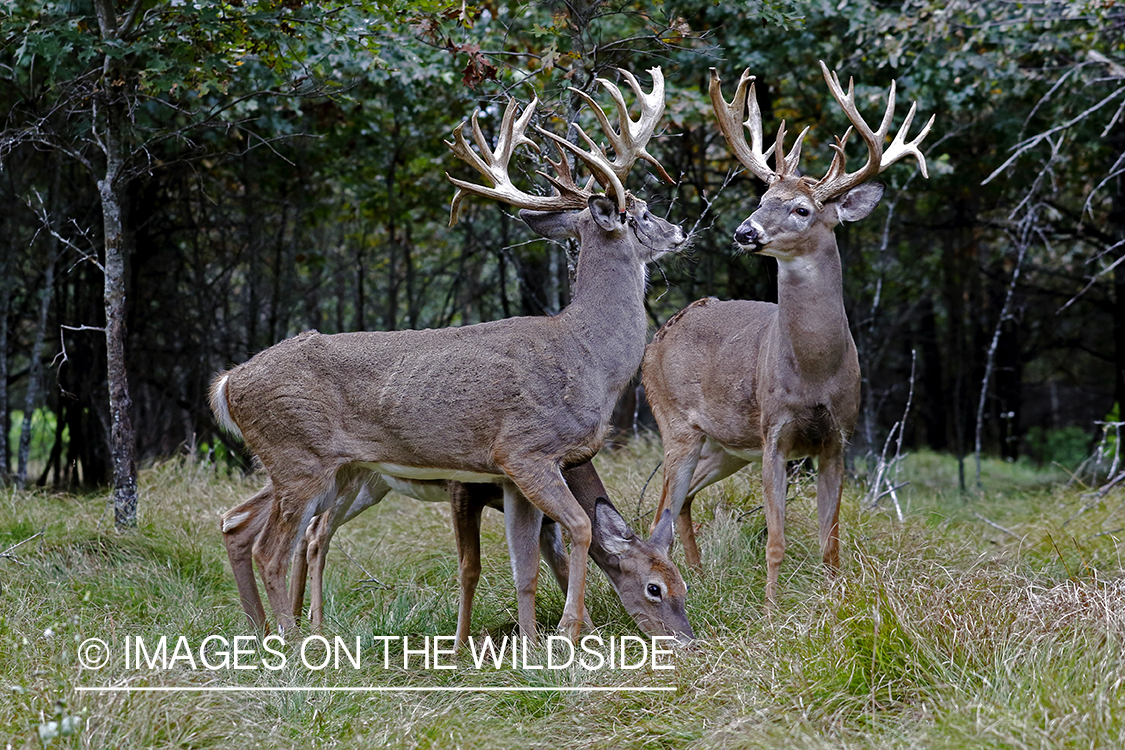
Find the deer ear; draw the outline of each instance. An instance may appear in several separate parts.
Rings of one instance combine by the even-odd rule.
[[[852,189],[837,201],[837,213],[840,221],[853,222],[864,218],[870,214],[878,204],[884,192],[884,185],[879,182],[866,182]]]
[[[537,211],[523,208],[519,213],[520,218],[536,233],[548,239],[559,241],[570,239],[578,239],[577,222],[578,213],[571,211]]]
[[[621,220],[617,211],[617,202],[603,195],[592,195],[587,202],[591,215],[600,228],[607,232],[612,232],[621,226]]]
[[[666,554],[670,554],[673,537],[674,518],[670,509],[666,509],[656,525],[649,541],[656,549],[664,551]]]
[[[634,534],[624,519],[610,501],[603,497],[597,497],[595,503],[594,526],[602,547],[608,554],[618,556],[624,554],[634,539]]]

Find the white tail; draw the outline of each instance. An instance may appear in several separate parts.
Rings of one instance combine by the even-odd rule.
[[[244,438],[236,423],[232,420],[227,403],[226,394],[227,378],[224,374],[215,380],[210,391],[210,405],[213,413],[220,427],[240,439]]]

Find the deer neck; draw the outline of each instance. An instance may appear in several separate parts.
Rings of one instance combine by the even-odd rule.
[[[598,363],[615,360],[622,384],[633,376],[643,356],[647,327],[644,298],[647,271],[644,262],[630,257],[622,249],[602,247],[593,252],[583,249],[580,256],[570,304],[560,315],[566,319],[577,341],[591,352]]]
[[[813,251],[791,259],[778,259],[778,317],[779,333],[790,349],[797,369],[805,378],[816,380],[829,378],[841,369],[852,341],[843,300],[841,263],[834,235],[830,232],[821,238]]]

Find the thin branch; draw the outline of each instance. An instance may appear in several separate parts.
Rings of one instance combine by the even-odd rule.
[[[1055,134],[1069,129],[1106,105],[1119,96],[1125,93],[1125,87],[1121,87],[1097,103],[1066,122],[1018,143],[1012,147],[1014,152],[1009,158],[982,181],[982,185],[986,184],[1002,172],[1024,153]]]
[[[635,516],[635,524],[645,517],[641,515],[641,510],[645,493],[649,484],[664,462],[660,460],[653,469],[641,490],[638,500],[637,510]],[[648,516],[647,512],[644,516]]]
[[[1024,221],[1023,234],[1019,241],[1019,250],[1015,266],[987,353],[985,374],[982,379],[980,397],[978,403],[975,440],[976,482],[978,490],[982,489],[981,464],[982,438],[985,405],[987,401],[988,389],[995,363],[995,354],[1004,323],[1010,319],[1010,307],[1021,272],[1029,243],[1029,236],[1036,213],[1033,209]]]
[[[902,447],[906,423],[911,410],[916,378],[916,369],[917,351],[912,349],[912,363],[908,396],[902,419],[893,426],[888,434],[876,465],[875,478],[868,488],[866,507],[873,510],[884,497],[890,496],[894,504],[898,520],[902,522],[904,518],[897,491],[910,483],[904,482],[896,485],[900,465],[903,458]],[[888,461],[887,452],[893,440],[895,444],[895,456]],[[889,486],[887,490],[882,490],[884,484]]]
[[[972,513],[976,518],[990,526],[1018,540],[1023,540],[1023,537],[976,512]]]
[[[1122,255],[1108,266],[1090,278],[1085,287],[1075,295],[1058,310],[1056,314],[1061,314],[1088,291],[1096,282],[1100,277],[1113,270],[1125,260],[1125,255]],[[1125,244],[1125,240],[1121,240],[1106,250],[1107,253]]]
[[[1109,174],[1100,182],[1095,187],[1091,189],[1083,206],[1083,212],[1090,213],[1093,217],[1093,209],[1091,204],[1095,195],[1107,184],[1125,172],[1125,152],[1122,152],[1111,168]],[[1123,101],[1123,108],[1125,108],[1125,101]],[[1102,137],[1105,137],[1105,132]]]
[[[16,555],[12,554],[15,549],[43,535],[42,530],[33,535],[13,545],[12,545],[2,552],[0,552],[0,559],[8,559],[21,565],[26,565],[26,563],[22,562]]]

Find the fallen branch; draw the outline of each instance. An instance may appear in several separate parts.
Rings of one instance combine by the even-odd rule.
[[[13,550],[43,535],[43,532],[41,531],[11,546],[2,552],[0,552],[0,559],[9,559],[21,565],[27,565],[16,556],[17,555],[12,554]]]
[[[1022,541],[1023,537],[1009,530],[985,517],[978,513],[974,512],[973,514],[976,518],[994,528],[1017,539]]]

